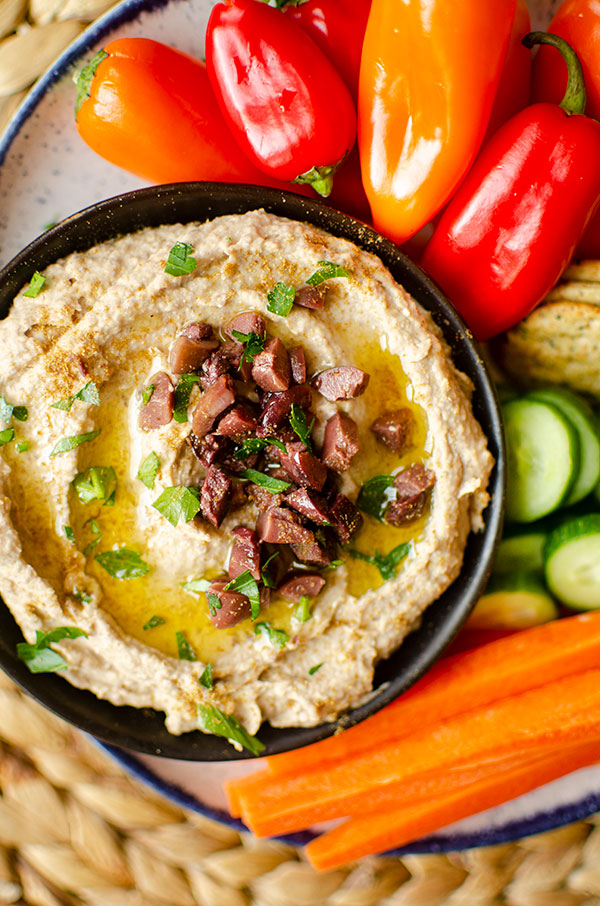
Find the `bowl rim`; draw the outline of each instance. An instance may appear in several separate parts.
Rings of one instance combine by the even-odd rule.
[[[373,693],[364,703],[331,722],[314,727],[275,729],[263,723],[257,737],[267,746],[260,757],[293,749],[318,741],[375,713],[411,686],[431,666],[456,635],[485,587],[502,530],[506,475],[506,460],[499,397],[473,336],[441,290],[407,255],[369,226],[318,201],[275,189],[231,183],[188,182],[146,187],[108,198],[73,214],[32,241],[0,271],[0,319],[7,315],[16,292],[38,271],[73,251],[83,251],[108,239],[149,226],[210,220],[225,213],[242,213],[258,209],[318,226],[331,234],[354,242],[358,247],[379,257],[395,278],[431,314],[450,346],[454,363],[474,383],[473,410],[486,435],[496,463],[489,482],[490,501],[484,513],[484,531],[469,535],[460,575],[440,597],[426,609],[418,629],[412,632],[395,652],[377,666]],[[249,752],[239,752],[224,739],[195,731],[176,736],[166,731],[163,712],[112,704],[54,674],[31,674],[16,656],[16,643],[23,637],[6,604],[0,599],[0,668],[41,704],[75,726],[108,743],[140,753],[194,761],[221,761],[253,758]]]

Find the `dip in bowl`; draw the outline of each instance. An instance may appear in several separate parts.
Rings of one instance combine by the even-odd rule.
[[[112,743],[180,758],[213,759],[280,751],[318,739],[369,714],[408,687],[448,644],[483,589],[501,520],[503,467],[497,403],[484,367],[460,320],[422,273],[389,243],[358,222],[300,197],[248,187],[190,184],[144,190],[99,204],[40,237],[0,274],[7,317],[1,325],[0,390],[10,415],[0,465],[0,591],[8,608],[1,661],[13,676],[59,713]],[[29,672],[41,664],[58,666],[63,676]]]

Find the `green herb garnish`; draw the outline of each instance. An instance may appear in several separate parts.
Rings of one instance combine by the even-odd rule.
[[[186,591],[193,594],[199,594],[206,593],[211,584],[210,580],[202,579],[194,579],[181,584],[181,587]]]
[[[212,690],[214,685],[213,678],[213,666],[210,661],[206,666],[203,672],[198,679],[198,682],[207,689]]]
[[[28,411],[27,407],[23,406],[13,406],[13,417],[19,421],[23,422],[28,420]]]
[[[25,441],[18,443],[16,446],[17,453],[21,454],[22,453],[26,452],[30,449],[31,445],[29,441]]]
[[[197,657],[196,652],[185,636],[183,632],[179,631],[175,632],[179,659],[190,661],[196,661]]]
[[[330,279],[334,278],[343,277],[347,278],[351,276],[350,272],[344,268],[332,262],[326,261],[318,261],[318,269],[312,276],[307,279],[306,283],[312,286],[316,286]]]
[[[249,570],[246,570],[224,586],[224,590],[234,591],[247,596],[251,604],[251,616],[252,620],[257,619],[260,611],[260,592],[257,581],[254,579]]]
[[[294,612],[294,616],[297,621],[301,623],[305,623],[312,617],[310,599],[308,596],[301,596],[300,601]]]
[[[251,455],[257,454],[263,451],[268,445],[272,445],[285,452],[285,444],[276,438],[265,438],[251,437],[244,440],[239,448],[235,451],[234,456],[240,459],[246,458]]]
[[[92,597],[88,594],[81,590],[75,589],[72,596],[77,600],[81,601],[86,604],[90,604],[92,601]]]
[[[28,287],[23,293],[23,296],[31,298],[37,297],[43,288],[47,278],[38,271],[35,271],[32,277]]]
[[[4,445],[10,442],[14,439],[14,429],[12,427],[0,430],[0,446]]]
[[[206,591],[206,596],[210,615],[214,617],[221,608],[222,604],[219,597],[215,593]]]
[[[245,478],[269,491],[274,494],[286,491],[291,487],[291,483],[271,477],[253,469],[246,469],[241,473],[241,477]]]
[[[81,472],[76,475],[72,482],[74,488],[81,503],[86,504],[96,500],[103,501],[106,505],[115,492],[117,483],[116,473],[113,467],[93,466],[85,472]]]
[[[198,703],[198,727],[208,733],[226,738],[236,747],[248,749],[253,755],[259,755],[265,748],[264,744],[254,736],[250,735],[233,715],[227,715],[214,705]]]
[[[194,385],[202,379],[196,374],[184,374],[179,380],[174,393],[173,416],[174,420],[179,423],[185,423],[188,419],[188,408],[191,392]]]
[[[238,368],[240,371],[245,361],[252,363],[256,355],[263,351],[266,340],[254,332],[246,334],[234,329],[231,332],[232,336],[245,346],[240,361]]]
[[[100,529],[95,519],[89,520],[91,533],[96,536],[84,549],[83,552],[84,556],[87,556],[93,552],[102,538],[102,534]]]
[[[392,490],[394,482],[394,476],[390,475],[381,475],[373,477],[363,484],[360,490],[356,503],[357,507],[361,510],[379,521],[383,521],[385,512],[389,504],[395,498],[395,490]]]
[[[165,619],[162,617],[157,615],[153,615],[142,627],[143,631],[147,631],[153,629],[166,623]]]
[[[98,389],[96,385],[93,381],[88,381],[81,389],[71,396],[52,404],[52,407],[65,411],[69,411],[76,400],[82,401],[94,405],[100,405],[100,399]]]
[[[309,452],[312,452],[312,447],[311,434],[314,424],[316,416],[313,417],[310,426],[307,425],[306,414],[301,407],[294,403],[291,408],[289,419],[291,427]]]
[[[187,523],[200,511],[200,490],[194,487],[176,486],[166,488],[152,505],[156,509],[175,527],[181,519]]]
[[[36,640],[33,645],[25,642],[17,644],[17,655],[26,665],[31,673],[53,672],[68,669],[68,664],[60,654],[49,647],[53,643],[59,642],[66,638],[74,639],[82,636],[88,638],[87,633],[77,627],[57,627],[45,633],[36,630]]]
[[[125,548],[114,550],[110,550],[96,555],[95,560],[114,578],[122,580],[127,580],[137,578],[145,575],[151,570],[151,566],[143,561],[139,553],[135,551]]]
[[[268,568],[272,560],[277,557],[279,552],[277,551],[271,555],[264,564],[261,569],[261,575],[263,583],[267,588],[275,588],[276,585],[271,576],[270,572]]]
[[[160,461],[158,456],[155,452],[151,452],[143,461],[140,466],[137,473],[137,477],[144,485],[150,489],[154,488],[155,481],[160,467]]]
[[[73,436],[63,438],[59,440],[50,454],[51,457],[66,452],[68,452],[76,448],[82,444],[93,440],[101,433],[101,429],[97,429],[93,431]]]
[[[312,667],[308,670],[309,675],[311,676],[313,675],[323,666],[324,662],[322,662]]]
[[[403,543],[396,547],[386,555],[384,555],[377,551],[373,556],[365,554],[359,551],[351,549],[348,551],[351,557],[370,563],[378,569],[384,582],[394,578],[397,565],[406,557],[410,549],[410,543]]]
[[[142,394],[142,405],[145,406],[148,404],[155,390],[155,384],[149,384],[144,390]]]
[[[292,309],[295,297],[295,288],[282,282],[277,282],[271,290],[267,294],[267,310],[282,317],[287,317]]]
[[[178,277],[190,273],[197,268],[196,258],[192,257],[193,246],[183,242],[178,242],[170,249],[166,265],[164,268],[164,272],[172,276]]]
[[[4,397],[0,395],[0,420],[6,422],[7,424],[11,421],[13,413],[14,407],[13,405],[8,404]]]
[[[71,526],[65,525],[64,524],[63,529],[66,539],[74,545],[75,545],[75,537],[74,532]]]
[[[262,635],[267,638],[270,644],[281,649],[284,648],[289,640],[288,634],[284,630],[274,629],[268,622],[261,622],[256,624],[255,629],[255,635]]]

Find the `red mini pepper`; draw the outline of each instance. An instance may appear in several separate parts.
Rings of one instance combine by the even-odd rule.
[[[583,115],[586,99],[583,75],[576,54],[566,42],[551,34],[534,33],[526,37],[526,45],[549,44],[559,49],[568,65],[570,82],[560,106],[547,103],[532,105],[509,120],[489,142],[444,213],[423,255],[422,266],[443,288],[479,341],[487,339],[523,319],[551,289],[568,263],[585,228],[600,202],[600,123]]]
[[[356,133],[356,113],[349,91],[339,74],[317,45],[287,16],[257,0],[225,0],[214,7],[208,23],[206,39],[206,58],[209,75],[223,114],[239,146],[259,169],[277,179],[309,184],[322,195],[330,194],[335,169],[354,145]]]
[[[284,7],[285,14],[302,28],[315,42],[334,65],[346,83],[352,94],[353,98],[357,100],[362,48],[372,0],[306,0],[298,5],[294,0],[288,1]]]

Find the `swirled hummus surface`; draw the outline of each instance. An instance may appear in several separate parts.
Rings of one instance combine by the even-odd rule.
[[[437,327],[375,257],[310,225],[256,211],[207,222],[149,228],[71,255],[45,269],[43,286],[34,298],[19,293],[8,316],[0,325],[0,393],[7,405],[27,407],[26,421],[8,417],[0,428],[15,434],[0,447],[0,591],[30,644],[39,632],[74,625],[88,634],[53,645],[66,662],[65,679],[113,702],[163,710],[169,732],[180,733],[198,727],[198,703],[208,703],[235,717],[253,734],[264,719],[276,726],[310,726],[332,719],[370,694],[375,664],[396,649],[424,611],[458,576],[468,532],[481,529],[492,459],[469,403],[469,381],[455,370]],[[371,379],[360,396],[333,401],[313,389],[314,447],[320,449],[328,421],[338,412],[349,416],[358,427],[359,448],[348,467],[335,476],[337,491],[355,504],[362,486],[377,475],[393,476],[421,464],[436,479],[425,506],[409,521],[395,525],[363,512],[364,524],[327,567],[318,567],[325,583],[317,595],[299,606],[272,589],[256,613],[227,628],[215,627],[205,593],[193,581],[226,579],[235,528],[257,526],[257,503],[242,496],[216,527],[199,512],[174,524],[154,504],[167,488],[202,488],[207,471],[189,444],[193,414],[204,391],[200,381],[193,381],[186,420],[140,428],[140,416],[153,375],[169,372],[173,343],[188,323],[211,324],[217,337],[238,314],[260,312],[269,336],[305,351],[308,378],[344,365],[363,370]],[[301,287],[325,262],[333,262],[348,276],[329,278],[321,311],[295,304],[285,317],[270,311],[268,297],[276,284]],[[377,418],[398,409],[411,411],[411,440],[402,451],[390,449],[370,428]],[[181,242],[195,261],[194,269],[177,277],[164,271],[170,251]],[[76,484],[90,479],[90,469],[104,478],[106,496],[81,497]],[[403,545],[403,558],[383,573],[374,560]],[[143,483],[138,471],[153,453],[159,462],[152,482]],[[134,575],[125,578],[114,555],[121,550]],[[316,572],[303,562],[297,570]]]

